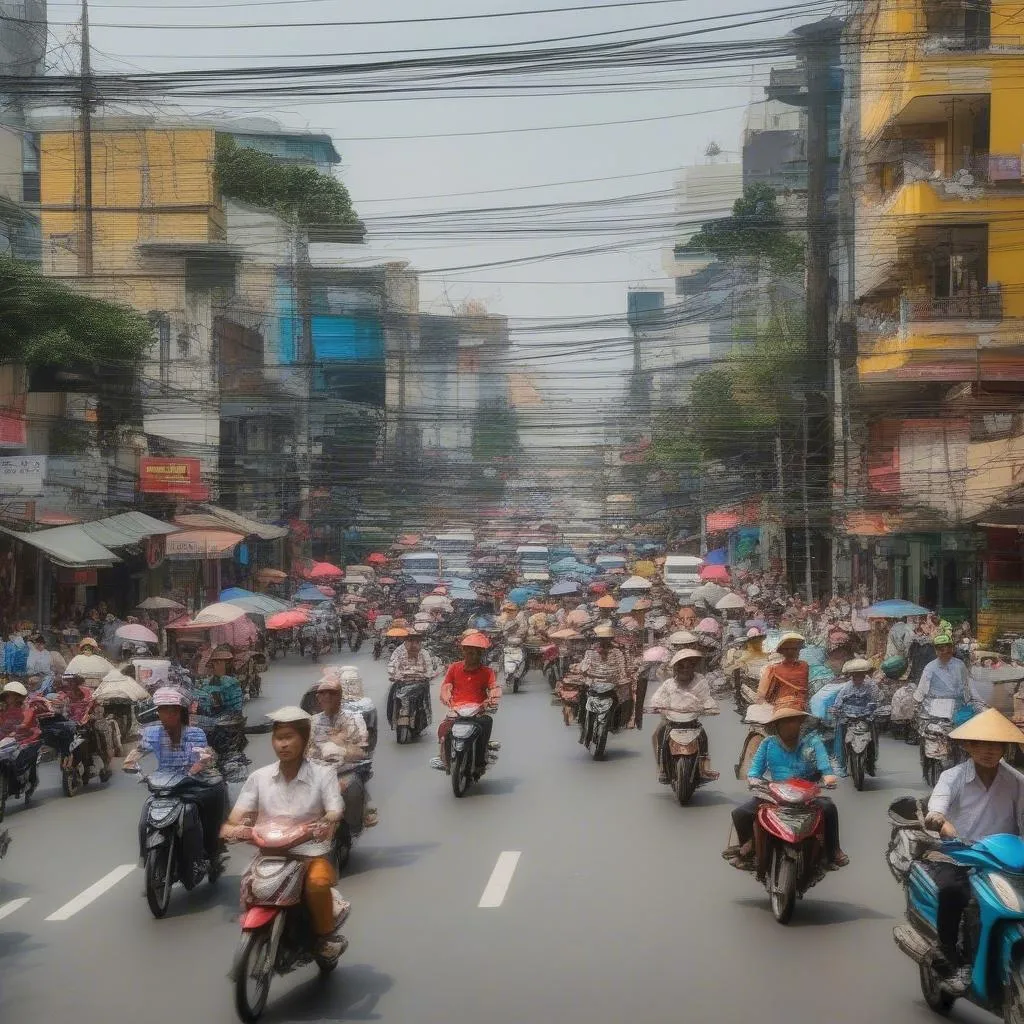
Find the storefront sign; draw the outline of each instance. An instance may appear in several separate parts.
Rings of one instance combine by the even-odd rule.
[[[6,496],[15,495],[22,497],[41,496],[43,492],[47,461],[46,456],[19,456],[0,458],[0,493]]]
[[[195,499],[205,490],[200,479],[200,460],[193,458],[177,458],[145,457],[140,460],[140,492],[144,494],[160,494],[186,497]]]
[[[97,570],[80,570],[61,568],[58,573],[58,584],[65,586],[97,586]]]

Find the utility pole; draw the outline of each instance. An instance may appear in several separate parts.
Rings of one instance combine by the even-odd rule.
[[[92,125],[92,107],[95,101],[95,93],[92,80],[88,0],[82,0],[81,7],[80,107],[80,120],[83,154],[83,228],[82,232],[81,263],[84,276],[91,277],[93,272],[94,238],[93,210]]]
[[[300,414],[298,418],[296,446],[300,453],[298,462],[300,497],[300,518],[306,525],[310,541],[303,545],[303,557],[311,557],[312,518],[311,495],[311,462],[313,451],[311,423],[311,408],[313,393],[313,350],[309,247],[308,239],[296,213],[294,224],[294,275],[299,334],[296,356],[301,369],[302,391],[300,399]]]
[[[812,570],[812,546],[808,481],[809,421],[806,395],[801,398],[803,452],[802,495],[804,531],[804,543],[805,585],[808,603],[813,602]]]

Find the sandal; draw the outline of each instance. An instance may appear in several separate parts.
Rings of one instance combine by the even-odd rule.
[[[840,850],[835,856],[829,866],[829,870],[837,870],[850,864],[850,857]]]

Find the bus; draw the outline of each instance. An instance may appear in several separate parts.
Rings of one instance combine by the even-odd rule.
[[[547,582],[550,578],[548,547],[537,545],[521,545],[516,550],[515,555],[521,579],[525,582]]]

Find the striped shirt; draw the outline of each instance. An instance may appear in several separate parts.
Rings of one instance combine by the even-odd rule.
[[[160,769],[169,770],[177,769],[187,771],[202,758],[208,747],[207,737],[202,729],[194,726],[183,726],[179,746],[174,746],[169,735],[162,725],[155,724],[143,728],[137,747],[139,754],[154,753]]]

